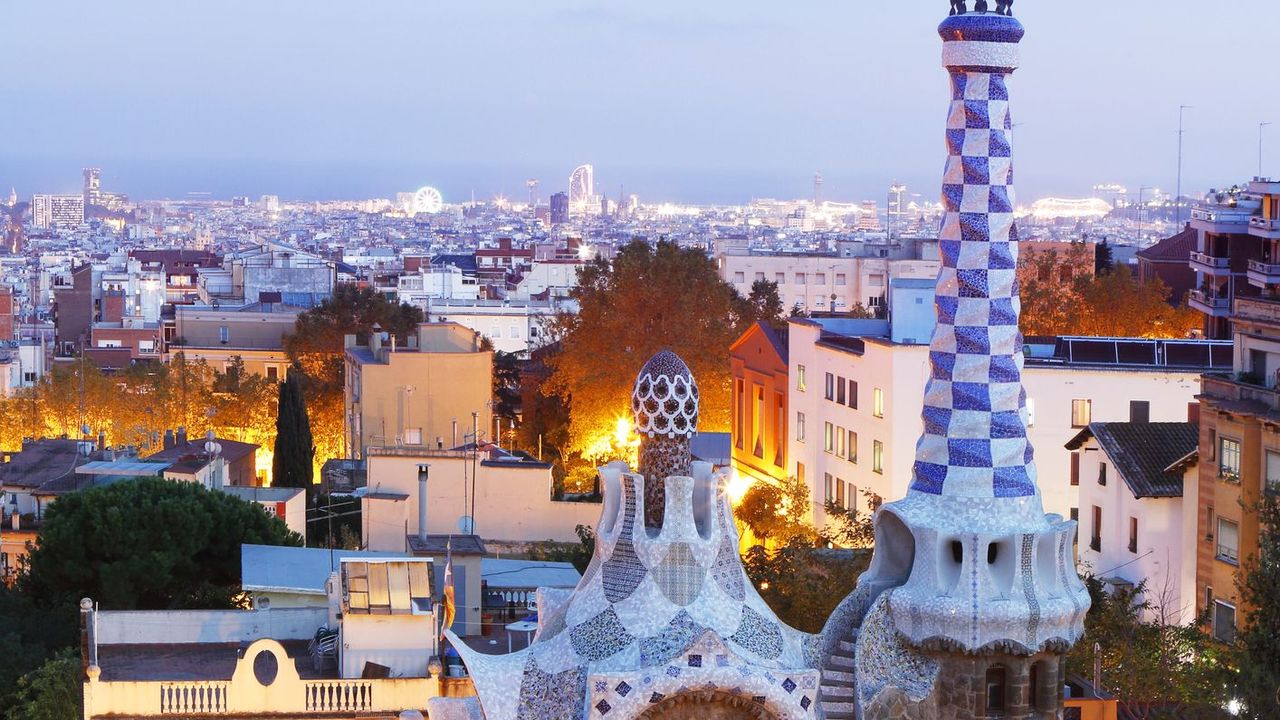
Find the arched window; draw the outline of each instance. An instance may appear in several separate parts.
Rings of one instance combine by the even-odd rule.
[[[1007,705],[1006,701],[1007,695],[1007,669],[1002,665],[992,665],[985,671],[985,717],[1003,717]]]

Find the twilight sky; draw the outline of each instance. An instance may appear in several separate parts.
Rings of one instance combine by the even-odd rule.
[[[11,29],[0,44],[0,190],[77,191],[81,165],[102,165],[104,188],[150,199],[204,190],[219,195],[277,193],[286,198],[385,197],[429,183],[442,189],[448,202],[500,193],[523,198],[525,178],[541,178],[543,198],[566,185],[568,172],[581,161],[595,164],[598,188],[615,195],[622,184],[645,200],[736,202],[756,197],[809,197],[814,170],[822,171],[830,199],[882,198],[894,177],[930,199],[936,197],[944,156],[942,131],[949,97],[935,28],[949,6],[945,0],[649,0],[623,3],[600,0],[220,0],[216,2],[15,0],[0,14]],[[1014,10],[1027,28],[1022,67],[1011,80],[1019,188],[1024,200],[1047,194],[1082,196],[1097,182],[1158,186],[1171,191],[1175,182],[1178,106],[1187,103],[1183,188],[1189,192],[1249,178],[1257,170],[1258,122],[1273,121],[1264,171],[1280,176],[1280,94],[1274,82],[1275,33],[1280,21],[1277,0],[1017,0]]]

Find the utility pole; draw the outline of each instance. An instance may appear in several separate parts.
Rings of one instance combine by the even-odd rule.
[[[1183,140],[1184,129],[1183,122],[1184,111],[1193,107],[1186,105],[1179,105],[1179,112],[1178,146],[1177,167],[1177,177],[1175,193],[1175,212],[1177,225],[1181,228],[1182,224],[1182,218],[1181,214],[1182,202],[1181,188],[1182,168]]]

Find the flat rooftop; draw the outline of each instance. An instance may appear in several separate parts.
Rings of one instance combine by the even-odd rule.
[[[230,680],[243,650],[250,643],[182,643],[178,644],[130,644],[100,645],[98,651],[99,666],[103,669],[101,679],[105,681],[210,680]],[[309,653],[307,640],[286,640],[281,642],[302,679],[337,679],[339,675],[336,669],[317,672],[313,667]]]

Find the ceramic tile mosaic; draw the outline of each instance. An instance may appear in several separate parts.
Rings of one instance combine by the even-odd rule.
[[[694,689],[734,690],[765,703],[780,720],[814,717],[819,674],[813,651],[818,638],[783,625],[746,580],[737,550],[738,538],[725,488],[727,473],[687,458],[688,475],[670,475],[661,484],[664,504],[661,525],[649,532],[637,519],[645,515],[651,479],[613,463],[600,470],[605,499],[594,555],[598,559],[568,597],[550,593],[538,595],[543,625],[528,648],[510,655],[484,656],[453,640],[470,672],[488,720],[578,717],[634,718],[655,704]],[[634,398],[669,397],[675,387],[697,389],[690,376],[684,384],[652,369],[637,381],[650,384]],[[577,694],[574,706],[579,715],[544,714],[551,705],[566,706],[566,696],[547,687],[560,678]],[[665,360],[656,366],[678,373],[686,366]],[[696,391],[690,390],[695,403],[692,419],[696,424]],[[694,503],[695,495],[711,501]]]

